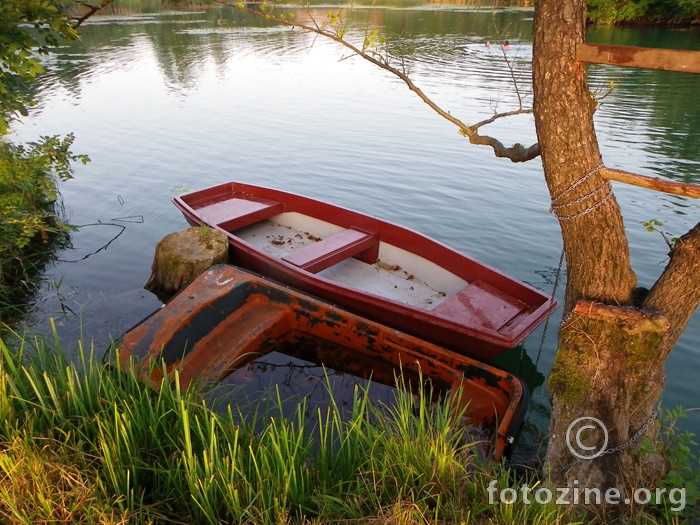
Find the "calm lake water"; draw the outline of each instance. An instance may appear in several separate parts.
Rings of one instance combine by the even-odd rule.
[[[179,192],[233,180],[273,186],[327,200],[415,228],[550,293],[562,249],[557,221],[548,211],[549,201],[539,160],[517,165],[494,157],[489,149],[472,146],[395,78],[332,43],[290,28],[273,27],[234,10],[216,8],[203,11],[95,18],[82,29],[83,41],[64,47],[48,61],[50,71],[38,84],[39,107],[13,131],[15,141],[30,141],[41,135],[76,133],[74,152],[89,154],[93,162],[76,168],[76,177],[61,187],[68,217],[79,229],[73,236],[73,245],[48,272],[28,328],[39,333],[49,332],[49,318],[54,318],[67,355],[74,355],[80,336],[99,350],[161,304],[145,289],[156,243],[167,234],[187,226],[170,201]],[[347,38],[361,43],[365,32],[374,28],[399,37],[391,48],[403,52],[413,80],[441,106],[470,124],[515,106],[514,76],[522,95],[529,96],[533,11],[525,9],[480,9],[430,4],[407,8],[363,7],[341,12],[351,22]],[[619,83],[597,112],[596,123],[606,166],[644,174],[700,183],[700,75],[594,66],[590,70],[592,87],[604,93],[611,82]],[[623,209],[640,285],[650,286],[665,264],[667,249],[661,234],[647,232],[640,223],[655,218],[670,235],[681,235],[700,220],[700,205],[694,201],[615,184],[615,192]],[[696,372],[700,367],[700,318],[697,314],[669,360],[665,406],[696,407],[700,386]],[[700,30],[592,29],[588,41],[700,50]],[[542,327],[508,358],[507,367],[539,383],[552,365],[560,312],[554,315],[541,347]],[[546,388],[536,386],[523,448],[537,447],[549,415]],[[492,126],[489,131],[506,142],[534,143],[533,119],[524,115]],[[692,411],[684,426],[700,432],[700,414]],[[513,45],[505,58],[497,43],[506,39]],[[311,14],[323,18],[330,7],[317,6]]]

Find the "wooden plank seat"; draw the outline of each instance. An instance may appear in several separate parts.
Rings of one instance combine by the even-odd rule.
[[[476,325],[482,325],[494,330],[500,330],[522,312],[528,308],[527,304],[481,280],[476,280],[440,304],[432,310],[433,313],[447,319],[462,323],[468,320]]]
[[[332,236],[292,252],[282,257],[283,260],[312,273],[317,273],[344,260],[354,256],[363,261],[371,264],[377,261],[379,248],[378,233],[365,231],[352,227]]]
[[[217,226],[226,231],[231,232],[253,224],[271,217],[284,211],[284,203],[252,196],[236,196],[236,197],[220,201],[197,209],[198,214],[205,223],[213,226]]]

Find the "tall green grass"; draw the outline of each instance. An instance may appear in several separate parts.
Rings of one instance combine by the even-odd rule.
[[[349,418],[333,405],[318,415],[318,425],[307,426],[303,401],[294,413],[266,415],[264,425],[230,407],[226,411],[212,410],[195,389],[180,391],[176,381],[153,388],[139,381],[130,370],[104,366],[92,353],[82,350],[78,362],[67,363],[56,340],[51,347],[22,339],[12,348],[0,340],[0,523],[249,523],[254,524],[354,522],[369,523],[568,523],[564,510],[553,505],[535,506],[489,505],[486,488],[490,479],[499,479],[499,486],[507,486],[509,473],[502,465],[480,465],[460,425],[460,414],[451,403],[433,403],[430,391],[400,392],[396,405],[391,407],[372,405],[362,389],[356,390],[353,411]]]

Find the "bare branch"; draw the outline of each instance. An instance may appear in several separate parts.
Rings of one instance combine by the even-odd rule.
[[[523,103],[525,96],[521,93],[520,86],[520,79],[518,73],[517,75],[512,61],[508,57],[505,46],[501,46],[501,52],[503,56],[503,59],[508,69],[515,92],[518,100],[519,108],[521,111],[523,108]],[[530,91],[530,95],[533,93]],[[533,112],[530,109],[529,112]]]
[[[96,13],[102,9],[106,7],[116,0],[104,0],[98,5],[92,5],[80,0],[76,0],[76,3],[84,7],[88,10],[86,14],[80,17],[74,18],[76,22],[75,25],[76,28],[81,26],[83,22],[84,22],[91,17]]]
[[[532,113],[531,109],[522,109],[522,97],[518,94],[521,106],[518,110],[497,114],[473,126],[468,125],[441,108],[418,87],[413,82],[405,72],[405,63],[402,71],[390,65],[388,51],[386,51],[386,58],[378,52],[373,50],[371,38],[367,35],[362,50],[343,38],[345,31],[333,31],[327,29],[327,25],[318,23],[314,17],[310,17],[313,25],[309,25],[273,15],[269,4],[261,4],[261,10],[253,9],[242,3],[232,4],[224,0],[214,0],[219,4],[238,9],[281,25],[300,28],[304,30],[333,40],[348,49],[354,54],[389,72],[404,82],[408,88],[413,92],[436,113],[458,127],[461,134],[469,138],[470,143],[477,145],[483,145],[491,147],[497,157],[507,158],[514,162],[523,162],[531,160],[540,155],[540,149],[539,144],[534,144],[528,147],[518,144],[508,147],[494,137],[480,135],[477,129],[502,117]]]
[[[509,147],[505,147],[501,142],[494,138],[487,136],[482,136],[475,134],[469,137],[470,143],[477,145],[484,145],[492,147],[494,154],[498,157],[507,158],[513,162],[525,162],[533,159],[537,157],[541,154],[539,143],[535,143],[527,148],[521,144],[517,143]]]
[[[530,114],[534,111],[531,109],[524,110],[522,109],[501,113],[497,113],[488,119],[479,122],[479,123],[471,125],[470,128],[473,130],[477,130],[481,127],[488,124],[492,123],[501,118],[523,114]]]

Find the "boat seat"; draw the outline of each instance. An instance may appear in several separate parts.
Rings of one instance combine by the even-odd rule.
[[[379,247],[378,233],[364,231],[355,227],[351,227],[332,236],[294,251],[282,257],[283,260],[312,273],[317,273],[350,257],[355,257],[370,264],[377,262]]]
[[[467,320],[477,326],[481,325],[493,330],[500,330],[519,314],[528,308],[527,304],[481,280],[476,280],[432,309],[432,313],[444,318],[464,324]]]
[[[262,198],[241,196],[214,203],[197,209],[202,221],[212,226],[217,226],[225,231],[232,232],[284,212],[284,203]]]
[[[222,380],[230,371],[245,362],[244,356],[255,353],[269,340],[277,339],[288,330],[293,316],[291,305],[273,301],[263,294],[251,294],[243,305],[239,307],[198,340],[191,341],[192,348],[180,363],[180,385],[188,385],[193,382],[203,383]],[[180,328],[192,331],[193,323]]]

